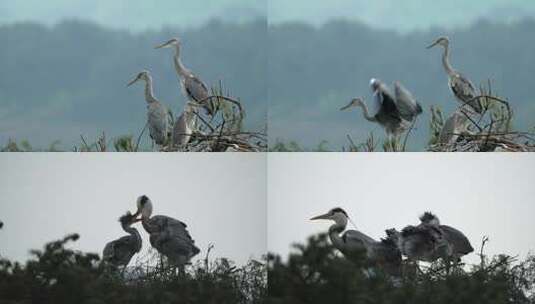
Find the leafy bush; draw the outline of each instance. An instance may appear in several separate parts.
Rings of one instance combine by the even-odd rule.
[[[25,303],[78,303],[82,304],[111,303],[241,303],[261,303],[265,297],[267,284],[265,267],[262,263],[252,260],[244,266],[238,267],[228,260],[223,258],[210,262],[208,258],[191,266],[186,273],[180,274],[172,269],[164,267],[147,267],[148,263],[139,263],[120,272],[111,269],[99,262],[99,256],[91,253],[85,253],[65,248],[66,244],[80,238],[76,233],[63,239],[46,244],[44,250],[31,250],[32,258],[24,264],[4,259],[0,260],[0,303],[20,304]]]
[[[409,303],[413,304],[426,303],[440,304],[469,303],[509,303],[522,304],[535,303],[535,256],[529,256],[525,261],[517,262],[514,258],[502,255],[489,259],[481,253],[481,263],[477,265],[458,267],[448,273],[440,262],[436,262],[417,275],[406,270],[401,278],[393,279],[376,269],[371,276],[364,258],[355,262],[351,262],[339,255],[329,242],[326,233],[310,237],[306,245],[294,244],[295,253],[291,253],[286,261],[276,254],[268,254],[268,276],[269,282],[267,303],[305,303],[309,304],[320,303],[390,303]]]

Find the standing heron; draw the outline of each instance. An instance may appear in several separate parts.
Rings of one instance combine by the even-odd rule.
[[[190,140],[193,133],[196,127],[197,120],[194,112],[195,110],[193,105],[189,102],[187,102],[182,113],[177,119],[174,126],[172,135],[172,139],[173,145],[178,147],[186,145]]]
[[[355,98],[347,105],[341,108],[342,111],[353,107],[362,107],[364,118],[369,121],[378,123],[384,128],[388,138],[396,137],[403,132],[410,128],[418,115],[422,113],[422,109],[420,105],[415,99],[411,93],[398,82],[394,82],[395,92],[394,96],[383,82],[373,77],[370,82],[374,98],[374,108],[376,108],[375,114],[371,114],[366,104],[362,98]]]
[[[151,216],[153,207],[151,201],[146,195],[142,195],[137,200],[137,211],[134,216],[141,214],[141,218],[135,221],[141,221],[144,228],[150,235],[150,243],[159,253],[167,257],[169,264],[176,266],[183,270],[183,268],[191,259],[201,251],[195,245],[194,241],[187,230],[187,225],[184,223],[171,217],[160,215]]]
[[[338,249],[347,259],[359,252],[364,252],[369,260],[378,265],[388,273],[395,276],[400,275],[401,259],[401,254],[397,247],[397,244],[388,236],[380,241],[376,241],[372,238],[361,232],[356,230],[349,230],[345,231],[349,217],[343,209],[339,208],[333,208],[328,213],[311,218],[311,220],[330,220],[335,222],[330,227],[328,233],[330,239],[334,247]]]
[[[474,250],[467,237],[460,231],[452,227],[445,225],[441,225],[439,219],[432,212],[426,212],[420,217],[421,225],[428,225],[436,227],[441,230],[444,237],[446,241],[450,244],[451,248],[451,258],[456,262],[458,262],[462,256],[466,255],[474,251]]]
[[[448,37],[439,37],[436,41],[427,47],[429,49],[437,45],[443,46],[444,50],[442,58],[442,64],[448,76],[448,85],[453,94],[461,104],[468,104],[476,113],[482,113],[483,109],[481,104],[477,98],[476,90],[471,81],[453,68],[449,61],[449,51],[450,53],[449,44],[450,42]]]
[[[124,236],[116,240],[107,243],[103,251],[103,260],[104,262],[116,267],[123,266],[127,266],[134,254],[140,251],[142,247],[142,240],[140,235],[136,228],[131,227],[135,220],[135,216],[128,212],[119,218],[119,221],[123,230],[130,234],[129,236]]]
[[[147,123],[149,127],[149,133],[152,140],[158,145],[165,146],[171,138],[171,132],[173,124],[173,116],[170,110],[163,104],[154,97],[152,79],[148,71],[141,71],[134,79],[129,82],[127,86],[130,86],[140,80],[145,81],[145,99],[147,103]]]
[[[180,59],[181,43],[178,38],[173,38],[166,42],[155,47],[156,49],[172,47],[175,47],[174,66],[179,77],[182,90],[187,99],[201,104],[207,113],[209,115],[213,116],[215,113],[215,104],[209,99],[210,95],[206,84],[190,70],[185,67]]]

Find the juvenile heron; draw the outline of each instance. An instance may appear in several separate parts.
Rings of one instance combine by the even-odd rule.
[[[395,96],[391,93],[387,86],[378,79],[372,78],[370,84],[373,92],[375,112],[371,114],[366,104],[362,98],[355,98],[347,105],[341,108],[342,111],[353,107],[362,107],[364,118],[369,121],[378,123],[384,128],[388,138],[396,137],[403,132],[410,128],[418,115],[422,113],[422,109],[420,105],[415,99],[411,93],[398,82],[394,82],[395,92]]]
[[[481,104],[478,99],[473,100],[477,96],[475,87],[470,80],[454,69],[449,62],[449,54],[450,50],[449,45],[450,42],[448,37],[439,37],[436,41],[427,47],[429,49],[437,45],[443,46],[444,50],[442,58],[442,64],[448,76],[448,85],[456,98],[461,104],[466,104],[478,113],[482,113],[483,109]]]
[[[427,225],[436,227],[441,230],[444,237],[446,241],[450,244],[451,248],[451,258],[455,261],[459,261],[461,257],[470,253],[474,251],[474,250],[467,237],[460,231],[452,227],[445,225],[441,225],[439,219],[432,212],[426,212],[420,217],[421,225]]]
[[[210,96],[209,91],[205,83],[190,70],[185,67],[182,62],[180,56],[181,41],[177,38],[173,38],[166,42],[155,47],[156,49],[172,47],[175,47],[174,63],[175,69],[179,77],[182,90],[187,99],[201,104],[209,116],[210,115],[215,115],[215,105],[212,101],[207,99]]]
[[[458,110],[451,115],[444,123],[439,135],[439,143],[445,145],[449,145],[455,143],[459,137],[460,134],[467,131],[469,121],[465,113]]]
[[[154,97],[152,79],[148,71],[141,71],[134,79],[129,82],[127,86],[130,86],[140,80],[145,81],[145,99],[147,103],[147,122],[149,129],[149,133],[151,138],[157,145],[164,146],[166,145],[171,137],[171,132],[173,124],[173,116],[170,110],[163,104]]]
[[[183,270],[183,268],[191,259],[201,251],[195,245],[194,241],[187,230],[187,226],[183,222],[167,216],[157,215],[151,217],[153,208],[151,200],[144,194],[137,199],[137,211],[134,216],[141,214],[141,218],[135,221],[141,221],[144,228],[150,235],[150,243],[159,253],[167,257],[169,264],[176,266]]]
[[[335,222],[330,226],[328,234],[333,246],[339,250],[346,258],[350,258],[360,252],[364,252],[369,260],[383,269],[389,274],[397,276],[400,274],[401,260],[401,253],[397,247],[396,242],[389,236],[379,242],[359,231],[355,230],[349,230],[345,231],[349,217],[343,209],[339,208],[334,208],[325,214],[311,218],[311,220],[330,220]]]
[[[194,112],[195,110],[194,106],[189,102],[187,102],[182,113],[177,119],[174,126],[173,130],[172,139],[173,145],[179,147],[185,145],[189,142],[194,131],[196,127],[197,120]]]
[[[129,236],[124,236],[116,240],[107,243],[103,251],[103,261],[116,267],[123,266],[127,266],[134,254],[140,251],[142,247],[142,240],[140,235],[136,228],[131,227],[135,220],[135,217],[129,212],[119,218],[119,221],[123,230],[130,234]]]

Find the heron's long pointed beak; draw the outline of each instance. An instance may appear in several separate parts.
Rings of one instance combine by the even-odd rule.
[[[435,41],[435,42],[425,48],[429,49],[433,47],[438,44],[438,41]]]
[[[325,214],[324,214],[317,216],[311,218],[310,220],[316,220],[325,219],[329,219],[330,215],[327,213]]]
[[[135,78],[128,83],[127,86],[128,87],[132,85],[134,83],[140,79],[137,77]]]
[[[353,106],[353,102],[350,102],[349,104],[340,108],[340,111],[343,111],[348,109]]]
[[[154,49],[158,49],[163,48],[169,45],[169,42],[165,42],[165,43],[155,46]]]

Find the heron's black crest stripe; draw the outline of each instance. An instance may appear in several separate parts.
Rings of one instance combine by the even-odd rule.
[[[333,214],[335,212],[339,212],[343,213],[347,218],[348,216],[348,215],[342,208],[336,207],[337,208],[333,208],[332,210]]]
[[[142,195],[140,198],[140,204],[142,205],[146,204],[149,199],[146,195]]]

